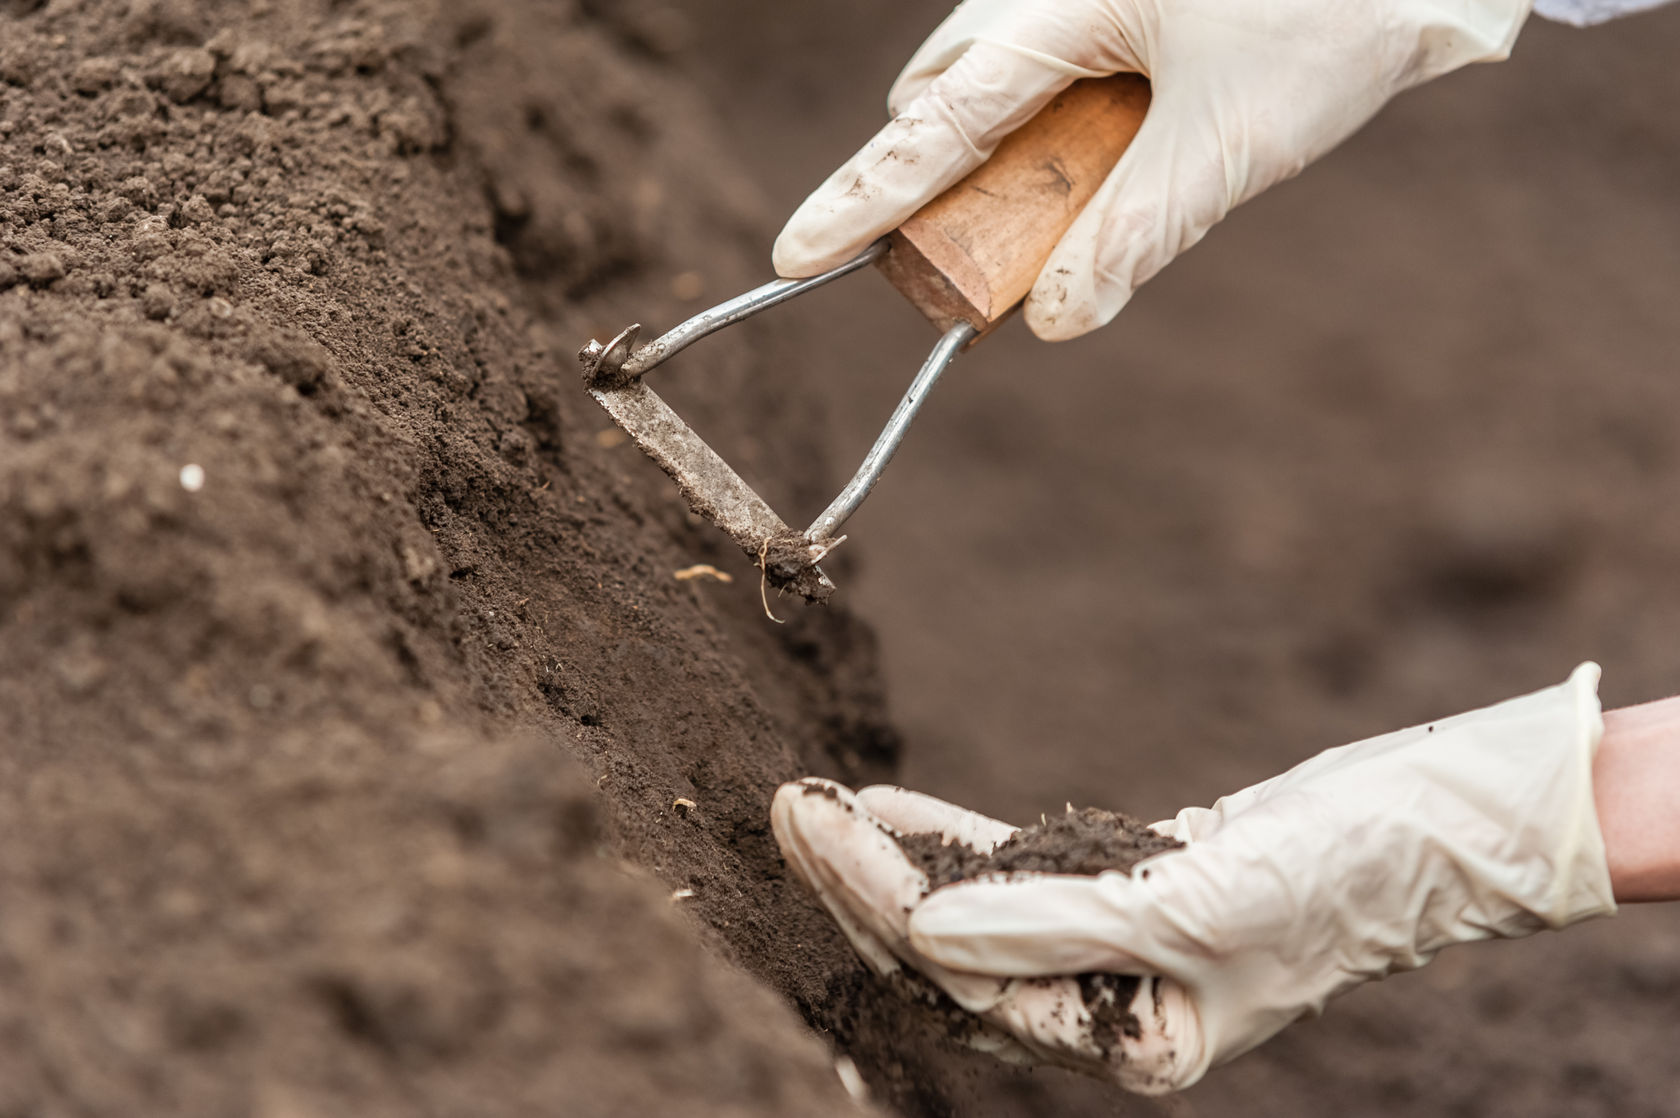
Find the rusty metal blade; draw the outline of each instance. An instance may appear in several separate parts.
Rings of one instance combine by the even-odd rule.
[[[814,603],[827,599],[837,587],[811,560],[814,552],[809,542],[785,523],[747,483],[646,384],[638,380],[618,388],[589,388],[590,394],[639,447],[672,478],[692,509],[728,534],[756,564],[760,565],[773,585],[796,592]]]

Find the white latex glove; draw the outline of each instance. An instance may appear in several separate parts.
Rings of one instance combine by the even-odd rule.
[[[1183,1088],[1359,983],[1423,965],[1445,946],[1496,937],[1516,937],[1616,911],[1594,803],[1590,769],[1602,731],[1595,664],[1583,664],[1561,685],[1472,713],[1328,751],[1278,777],[1154,826],[1188,844],[1144,862],[1129,876],[1022,876],[1008,882],[961,882],[918,900],[903,886],[890,903],[910,911],[881,916],[874,884],[903,876],[898,862],[858,828],[804,825],[812,798],[778,794],[776,835],[841,923],[882,919],[906,929],[894,955],[939,976],[1014,978],[1108,972],[1150,976],[1159,995],[1143,1021],[1141,1058],[1155,1061],[1129,1078],[1125,1064],[1108,1067],[1124,1086],[1154,1092]]]
[[[783,276],[804,277],[835,267],[899,224],[990,156],[1000,141],[1075,79],[1135,71],[1151,78],[1154,101],[1135,141],[1047,262],[1025,306],[1026,322],[1044,340],[1070,339],[1111,321],[1141,284],[1197,241],[1234,206],[1296,173],[1353,133],[1398,92],[1472,62],[1504,59],[1529,11],[1528,0],[966,0],[917,52],[890,92],[891,122],[796,211],[774,246],[774,266]]]
[[[831,781],[809,778],[779,788],[772,805],[772,829],[793,873],[822,901],[865,962],[879,974],[908,981],[908,992],[922,997],[932,1010],[941,1010],[925,983],[904,974],[906,965],[973,1016],[965,1028],[948,1018],[940,1024],[957,1040],[1011,1062],[1056,1064],[1114,1080],[1144,1094],[1167,1091],[1182,1062],[1184,1023],[1195,1023],[1184,989],[1173,981],[1141,978],[1127,1006],[1111,1005],[1115,991],[1086,987],[1070,976],[1024,980],[950,971],[917,952],[908,941],[909,916],[928,894],[928,877],[905,857],[894,836],[932,832],[988,852],[1017,829],[1010,825],[901,788],[877,786],[855,793]],[[1135,1028],[1124,1027],[1128,1008]]]

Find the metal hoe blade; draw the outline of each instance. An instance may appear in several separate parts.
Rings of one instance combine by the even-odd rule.
[[[672,477],[693,510],[727,533],[764,572],[769,582],[818,603],[837,589],[818,564],[843,538],[835,533],[861,504],[889,462],[934,383],[977,332],[964,323],[948,332],[929,356],[854,478],[804,533],[794,530],[641,379],[646,373],[702,337],[875,262],[888,251],[885,240],[835,270],[809,279],[775,281],[694,317],[647,345],[636,347],[641,327],[634,324],[605,344],[592,340],[579,354],[587,390],[640,449]]]
[[[590,389],[591,394],[641,450],[673,478],[692,509],[727,533],[754,561],[762,564],[770,581],[814,601],[824,601],[836,588],[817,563],[821,555],[806,548],[804,539],[787,525],[750,486],[649,387],[637,381],[611,390]]]

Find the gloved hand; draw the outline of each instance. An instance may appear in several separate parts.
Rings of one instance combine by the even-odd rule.
[[[1156,1093],[1183,1088],[1359,983],[1423,965],[1445,946],[1566,926],[1616,909],[1593,797],[1592,762],[1602,731],[1595,664],[1584,664],[1559,686],[1472,713],[1330,750],[1269,781],[1154,826],[1188,844],[1120,873],[1083,877],[1044,875],[955,884],[923,897],[927,879],[899,851],[891,835],[930,830],[996,843],[1008,827],[898,789],[867,789],[854,799],[807,782],[783,786],[773,808],[774,831],[788,858],[877,970],[905,962],[951,992],[960,1004],[988,978],[1001,984],[989,1010],[1014,998],[1013,1016],[991,1019],[1028,1043],[1032,1054],[1113,1078],[1130,1089]],[[1147,979],[1131,1006],[1139,1026],[1116,1044],[1086,1021],[1046,1021],[1014,985],[1035,976],[1073,976],[1092,972],[1130,973]]]
[[[1471,62],[1504,59],[1530,7],[1528,0],[966,0],[917,52],[892,89],[888,107],[895,118],[796,211],[774,246],[774,265],[781,276],[806,277],[835,267],[899,224],[990,156],[1000,141],[1075,79],[1124,72],[1144,73],[1154,85],[1151,109],[1132,145],[1045,265],[1024,309],[1028,325],[1044,340],[1070,339],[1111,321],[1141,284],[1197,241],[1234,206],[1297,172],[1345,139],[1399,92]]]
[[[942,1020],[947,1035],[1001,1059],[1022,1064],[1049,1063],[1112,1079],[1131,1090],[1153,1094],[1172,1089],[1172,1078],[1187,1052],[1185,1025],[1195,1023],[1184,988],[1176,982],[1145,976],[1133,986],[1123,983],[1083,984],[1071,975],[1025,980],[951,971],[918,952],[909,942],[909,918],[928,894],[928,877],[905,857],[896,836],[933,833],[988,853],[1017,830],[1010,825],[898,787],[876,786],[855,793],[831,781],[809,778],[780,788],[772,804],[773,831],[793,873],[821,900],[865,962],[879,974],[903,980],[937,1012],[949,1009],[932,1002],[929,981],[972,1017],[967,1021]]]

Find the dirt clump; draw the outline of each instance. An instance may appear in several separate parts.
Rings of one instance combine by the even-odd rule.
[[[898,841],[906,856],[928,876],[930,890],[977,878],[1020,873],[1094,875],[1111,870],[1130,874],[1134,865],[1157,854],[1181,848],[1183,844],[1127,816],[1092,807],[1075,810],[1070,807],[1065,814],[1022,829],[987,854],[933,832],[903,836]],[[1124,1036],[1139,1037],[1141,1025],[1129,1008],[1140,982],[1136,976],[1094,972],[1076,975],[1082,999],[1093,1020],[1092,1034],[1106,1055]]]
[[[1155,831],[1133,818],[1094,807],[1070,809],[1064,814],[1020,830],[989,853],[983,853],[964,843],[947,841],[939,834],[913,834],[898,840],[906,855],[928,876],[930,889],[993,874],[1032,873],[1091,875],[1117,870],[1129,874],[1133,865],[1156,854],[1183,847],[1182,842]]]

